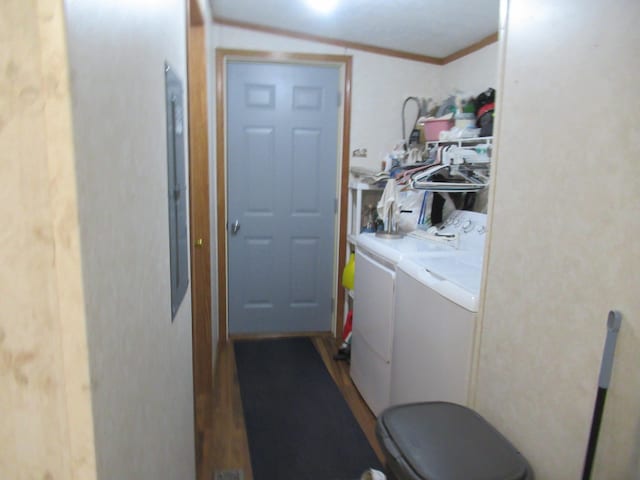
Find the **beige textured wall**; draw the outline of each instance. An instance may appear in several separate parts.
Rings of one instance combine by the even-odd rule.
[[[481,49],[452,62],[442,66],[441,71],[441,82],[443,95],[453,93],[457,90],[476,96],[490,87],[496,88],[498,68],[499,44],[496,42]]]
[[[640,5],[637,1],[566,0],[510,0],[506,22],[503,79],[500,92],[498,142],[483,318],[483,330],[476,407],[514,442],[533,463],[538,479],[574,479],[580,477],[594,403],[608,309],[618,309],[624,314],[593,479],[631,479],[639,476],[640,378],[637,367],[640,356],[640,244],[637,240],[640,230],[640,131],[637,126],[640,98],[637,91],[640,74],[640,31],[637,27]]]
[[[0,476],[4,479],[96,479],[80,257],[71,128],[69,91],[62,3],[56,0],[23,1],[6,0],[0,3],[0,176],[3,184],[0,190],[0,293],[0,446]]]
[[[195,473],[190,289],[171,323],[170,294],[164,67],[166,59],[182,79],[186,80],[186,3],[182,0],[68,1],[66,6],[69,53],[72,83],[73,113],[84,280],[86,303],[98,476],[102,479],[138,479],[169,480],[194,478]]]

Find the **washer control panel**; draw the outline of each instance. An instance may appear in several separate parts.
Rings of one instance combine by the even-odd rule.
[[[438,235],[447,235],[456,234],[458,241],[458,249],[463,250],[469,250],[483,252],[487,229],[487,215],[483,213],[460,210],[455,210],[443,223],[436,231]]]

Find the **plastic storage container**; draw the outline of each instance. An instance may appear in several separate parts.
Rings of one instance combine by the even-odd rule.
[[[435,141],[439,140],[440,132],[448,130],[452,128],[454,123],[454,119],[429,119],[424,121],[424,125],[425,141]]]
[[[476,118],[474,113],[459,113],[455,115],[455,127],[461,129],[471,128],[475,127],[476,122]]]
[[[469,408],[449,402],[423,402],[392,407],[382,412],[378,419],[376,433],[386,457],[387,473],[392,480],[532,480],[535,476],[526,459],[512,446],[510,442],[481,416]]]

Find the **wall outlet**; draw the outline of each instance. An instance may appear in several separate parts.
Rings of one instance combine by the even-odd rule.
[[[353,151],[352,154],[353,157],[360,157],[362,158],[367,157],[367,149],[365,148],[360,148]]]

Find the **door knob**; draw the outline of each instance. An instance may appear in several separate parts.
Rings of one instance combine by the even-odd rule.
[[[202,247],[204,242],[202,238],[198,238],[195,243],[196,246],[198,247]]]
[[[235,236],[240,229],[240,225],[239,220],[235,220],[232,225],[231,227],[231,231]]]

